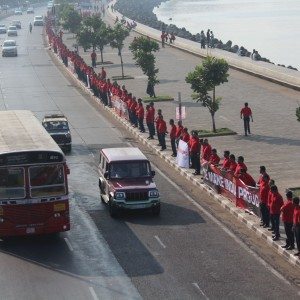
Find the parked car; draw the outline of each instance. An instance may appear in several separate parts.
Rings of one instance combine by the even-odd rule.
[[[67,150],[65,151],[70,152],[72,147],[72,140],[67,118],[63,115],[59,114],[54,114],[50,115],[46,115],[41,123],[55,141],[61,148]]]
[[[0,34],[6,34],[7,33],[7,29],[5,25],[1,24],[0,27]]]
[[[13,20],[15,21],[12,21],[12,25],[15,26],[16,26],[17,29],[21,29],[22,28],[21,23],[21,22],[17,20]]]
[[[7,34],[9,36],[17,36],[18,34],[16,26],[11,25],[11,26],[8,27]]]
[[[17,56],[17,45],[15,40],[6,40],[3,42],[2,49],[2,57],[11,56]]]
[[[22,15],[22,10],[20,8],[16,8],[18,9],[15,9],[14,14],[17,15]]]
[[[34,8],[33,7],[29,7],[27,10],[27,14],[33,14],[34,12]]]
[[[155,172],[151,170],[150,162],[140,150],[139,148],[129,147],[127,148],[111,148],[101,149],[99,157],[100,157],[98,169],[100,196],[102,201],[108,205],[110,215],[113,217],[117,216],[118,212],[125,209],[133,210],[146,209],[150,209],[154,215],[160,215],[160,196],[153,179]]]
[[[43,16],[35,16],[34,18],[33,25],[36,26],[42,26],[44,25],[44,21]]]

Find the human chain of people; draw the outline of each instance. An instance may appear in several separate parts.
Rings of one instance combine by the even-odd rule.
[[[136,97],[126,89],[125,85],[120,86],[116,81],[112,83],[108,77],[103,67],[98,75],[94,69],[97,57],[94,50],[91,55],[92,65],[90,67],[77,52],[69,50],[62,40],[62,36],[54,33],[51,20],[46,19],[46,32],[53,51],[59,55],[66,67],[71,67],[77,78],[93,91],[94,95],[106,106],[114,108],[119,115],[127,119],[131,126],[139,129],[140,133],[145,133],[147,126],[149,140],[154,139],[157,135],[160,151],[165,151],[169,146],[172,151],[171,156],[178,160],[180,143],[186,143],[188,151],[188,168],[194,169],[194,176],[204,175],[207,170],[217,168],[223,174],[229,174],[231,180],[240,180],[246,187],[257,188],[261,221],[261,226],[273,232],[272,240],[277,241],[280,237],[279,229],[280,223],[280,215],[285,228],[286,238],[286,244],[281,247],[294,251],[296,241],[297,252],[293,254],[300,257],[300,214],[299,197],[294,197],[291,191],[286,192],[286,202],[283,198],[274,182],[267,173],[265,166],[260,166],[260,178],[256,182],[249,173],[243,156],[236,156],[228,150],[224,151],[223,160],[221,160],[217,150],[211,146],[208,140],[199,138],[197,130],[193,130],[189,133],[188,128],[184,127],[180,119],[176,125],[174,119],[169,120],[169,130],[161,109],[156,110],[154,102],[151,102],[144,107],[142,99]],[[239,113],[244,122],[245,137],[250,134],[250,122],[253,118],[251,108],[247,102]]]

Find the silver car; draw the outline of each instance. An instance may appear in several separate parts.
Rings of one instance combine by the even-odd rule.
[[[3,42],[2,49],[2,57],[11,56],[17,56],[17,45],[15,40],[6,40]]]
[[[7,31],[7,35],[10,36],[17,36],[18,34],[16,26],[9,26],[8,30]]]
[[[34,18],[33,25],[36,26],[43,26],[44,24],[44,20],[43,16],[35,16]]]
[[[0,34],[6,34],[7,32],[6,26],[2,24],[0,24]]]

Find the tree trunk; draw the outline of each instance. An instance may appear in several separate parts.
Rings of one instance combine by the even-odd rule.
[[[103,48],[101,49],[100,47],[101,58],[101,62],[103,65]]]
[[[212,123],[213,127],[213,132],[216,132],[215,117],[215,113],[213,112],[211,112]]]
[[[124,78],[124,74],[123,61],[121,51],[119,52],[120,56],[121,64],[122,74],[122,78]]]

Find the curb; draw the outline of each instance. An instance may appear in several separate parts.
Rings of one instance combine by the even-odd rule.
[[[211,188],[192,175],[192,173],[185,169],[179,167],[176,163],[174,158],[173,158],[165,152],[161,152],[158,147],[149,141],[144,134],[140,133],[138,129],[133,128],[127,120],[117,115],[113,109],[106,106],[88,89],[84,83],[80,81],[74,73],[62,63],[58,55],[49,50],[53,55],[53,56],[65,69],[72,78],[79,84],[81,89],[88,93],[89,95],[96,104],[100,106],[113,116],[117,120],[131,133],[141,142],[153,151],[172,167],[182,176],[189,180],[196,186],[207,193],[219,203],[222,207],[228,211],[243,223],[259,237],[267,241],[267,243],[275,249],[277,253],[284,257],[289,263],[300,268],[300,259],[295,256],[283,248],[279,242],[273,241],[269,232],[258,225],[259,220],[257,218],[257,223],[247,219],[248,213],[237,207],[229,200],[217,193]]]

